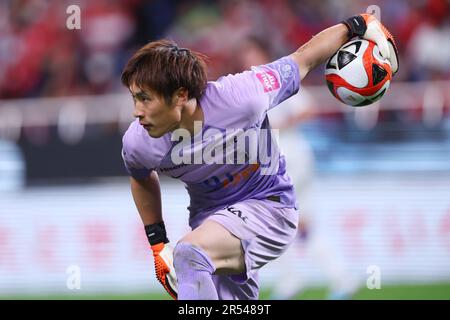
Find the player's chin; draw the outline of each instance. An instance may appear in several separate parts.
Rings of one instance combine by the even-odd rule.
[[[150,130],[147,130],[148,133],[150,137],[154,138],[158,138],[164,135],[164,133],[158,132],[154,132]]]
[[[161,137],[168,132],[166,130],[162,130],[159,128],[152,126],[151,127],[147,127],[146,129],[150,137],[151,136],[153,138],[157,138]]]

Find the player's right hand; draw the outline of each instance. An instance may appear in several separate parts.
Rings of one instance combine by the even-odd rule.
[[[358,36],[376,43],[382,56],[390,61],[393,74],[397,73],[399,66],[398,50],[397,49],[394,38],[384,25],[371,14],[361,14],[347,19],[342,22],[346,25],[349,31],[349,38],[353,38],[354,36]]]
[[[145,231],[153,253],[155,269],[155,273],[158,280],[173,299],[177,299],[177,279],[173,263],[173,249],[168,240],[166,233],[164,222],[161,222],[145,226]]]
[[[173,264],[173,247],[168,243],[161,242],[151,246],[153,253],[155,269],[155,273],[158,280],[173,299],[177,300],[177,279],[175,271]]]

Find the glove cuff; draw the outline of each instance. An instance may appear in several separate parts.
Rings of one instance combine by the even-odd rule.
[[[165,226],[163,221],[161,221],[161,222],[149,225],[144,226],[147,237],[147,238],[151,246],[155,245],[162,242],[164,243],[168,243],[169,241],[167,237],[166,232]]]
[[[350,39],[356,36],[362,37],[365,33],[367,29],[367,25],[365,19],[360,15],[356,15],[340,22],[343,23],[348,29],[348,35],[349,39]]]

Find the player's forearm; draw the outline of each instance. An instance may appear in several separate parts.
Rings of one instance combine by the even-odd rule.
[[[131,189],[134,201],[141,218],[144,225],[148,225],[160,222],[162,221],[161,196],[159,181],[158,177],[156,172],[152,172],[148,179],[144,180],[138,180],[130,177]]]
[[[343,24],[338,24],[322,31],[316,35],[309,41],[292,54],[291,57],[296,61],[299,66],[301,79],[303,79],[308,73],[310,71],[325,61],[337,51],[348,39],[348,28]]]

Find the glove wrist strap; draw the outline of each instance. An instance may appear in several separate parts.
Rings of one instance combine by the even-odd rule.
[[[348,35],[349,39],[350,39],[356,36],[362,37],[365,33],[367,29],[367,27],[366,23],[364,19],[361,15],[358,15],[351,17],[341,22],[342,23],[348,28]]]
[[[155,245],[162,242],[164,243],[168,243],[169,241],[167,237],[166,232],[165,226],[163,221],[161,221],[161,222],[149,225],[144,226],[147,237],[147,238],[151,246]]]

